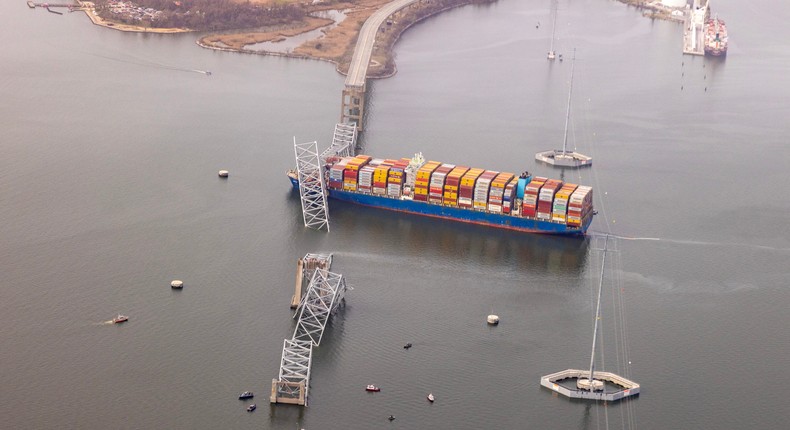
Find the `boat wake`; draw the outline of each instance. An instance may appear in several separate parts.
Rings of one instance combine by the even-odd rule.
[[[785,248],[762,245],[739,243],[713,242],[689,240],[670,239],[651,237],[637,237],[621,236],[612,234],[611,236],[621,240],[638,241],[657,241],[667,243],[686,245],[725,247],[740,247],[758,250],[762,250],[782,252],[790,252],[790,248]],[[605,234],[598,233],[594,233],[590,236],[602,236]]]
[[[95,53],[85,52],[88,54],[100,58],[112,61],[146,67],[159,69],[203,74],[209,77],[212,73],[210,71],[197,69],[185,68],[171,65],[137,57],[127,54],[125,56],[130,58],[126,58],[119,56],[109,56]]]

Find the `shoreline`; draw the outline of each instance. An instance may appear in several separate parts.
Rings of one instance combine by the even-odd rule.
[[[304,21],[253,31],[238,30],[211,34],[200,37],[194,42],[201,48],[246,54],[272,56],[329,62],[335,65],[335,70],[342,75],[347,74],[362,24],[375,12],[391,0],[362,0],[354,4],[342,3],[330,5],[317,5]],[[414,25],[448,10],[463,6],[478,4],[489,4],[497,0],[447,0],[418,5],[393,15],[377,38],[381,48],[371,59],[367,78],[381,79],[393,76],[397,73],[393,48],[403,33]],[[344,19],[328,30],[322,31],[318,37],[305,41],[291,50],[283,52],[249,49],[245,46],[268,42],[275,42],[331,26],[336,22],[313,14],[329,10],[341,11],[346,15]],[[80,7],[94,25],[114,30],[133,33],[175,34],[197,31],[187,28],[151,28],[111,22],[97,15],[94,2],[77,0]]]
[[[179,28],[155,28],[135,26],[126,24],[110,22],[103,19],[96,14],[95,9],[95,4],[91,2],[77,0],[81,10],[85,12],[91,22],[95,25],[124,32],[146,33],[165,34],[172,34],[189,32],[193,32],[195,30]]]
[[[203,48],[221,51],[323,61],[335,64],[336,71],[342,75],[347,75],[350,64],[362,24],[382,5],[389,2],[372,0],[375,6],[369,4],[364,8],[360,8],[347,12],[347,19],[318,38],[306,41],[290,52],[281,52],[246,49],[244,44],[240,47],[232,46],[222,41],[232,39],[232,37],[254,39],[250,44],[274,41],[281,37],[292,37],[330,25],[331,23],[320,26],[308,26],[254,33],[234,33],[233,36],[218,34],[204,36],[197,40],[196,44]],[[441,5],[435,9],[436,3],[408,9],[408,11],[395,13],[400,17],[388,22],[387,27],[381,26],[390,30],[379,33],[385,37],[376,38],[382,49],[372,57],[367,79],[382,79],[394,76],[397,72],[393,48],[403,33],[416,24],[441,13],[461,6],[489,4],[497,0],[461,0],[456,3]],[[327,41],[333,51],[324,52],[323,41]],[[355,28],[349,30],[350,25]]]

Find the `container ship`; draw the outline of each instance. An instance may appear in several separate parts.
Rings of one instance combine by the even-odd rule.
[[[728,38],[726,26],[724,21],[716,17],[705,22],[705,38],[704,51],[706,55],[717,56],[722,56],[726,55],[728,44]]]
[[[420,153],[411,158],[391,159],[378,159],[365,155],[350,157],[329,157],[325,171],[328,197],[335,200],[373,207],[444,219],[526,232],[573,236],[585,234],[595,214],[592,203],[593,191],[591,187],[531,175],[527,172],[520,174],[460,166],[434,161],[426,161]],[[297,173],[291,169],[288,174],[295,189],[299,186]]]

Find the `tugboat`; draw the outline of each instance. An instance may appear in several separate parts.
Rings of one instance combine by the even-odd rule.
[[[254,394],[252,392],[246,391],[239,395],[239,400],[243,400],[253,398],[254,396]]]
[[[377,387],[374,385],[367,385],[365,389],[366,391],[373,392],[377,392],[381,391],[379,387]]]
[[[112,319],[112,323],[115,324],[123,323],[124,322],[128,321],[128,316],[123,316],[125,315],[118,314],[118,316]]]
[[[256,405],[254,404],[252,404],[248,406],[247,409],[248,412],[252,412],[256,409]]]

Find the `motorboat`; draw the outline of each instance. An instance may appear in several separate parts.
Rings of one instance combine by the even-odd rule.
[[[114,318],[112,319],[112,323],[115,324],[122,323],[128,321],[129,318],[130,317],[119,314]]]
[[[373,392],[378,392],[382,390],[380,388],[375,386],[376,385],[367,385],[365,389],[366,391]]]
[[[239,399],[242,400],[249,399],[254,397],[254,395],[252,392],[246,391],[239,395]]]
[[[432,403],[435,401],[435,398],[433,394],[431,393],[429,393],[427,397],[427,400]]]
[[[248,406],[247,409],[248,412],[253,412],[255,410],[257,406],[254,404],[252,404]]]
[[[405,344],[403,348],[406,349],[408,349],[412,347],[412,343],[408,343],[406,344]]]

